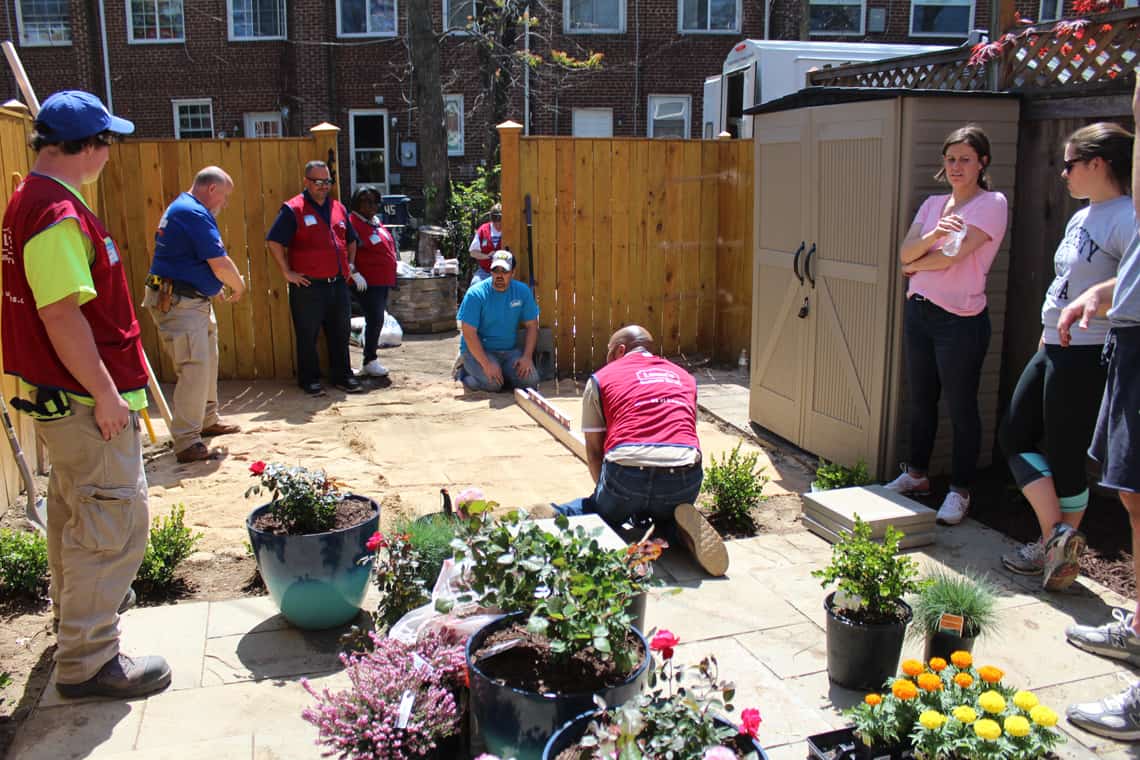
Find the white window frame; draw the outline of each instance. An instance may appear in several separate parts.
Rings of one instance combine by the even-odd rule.
[[[68,10],[65,21],[68,36],[67,40],[58,40],[60,41],[38,39],[31,41],[26,37],[22,6],[24,0],[16,0],[16,17],[19,31],[18,36],[20,47],[63,47],[72,45],[72,20],[69,3],[64,5]]]
[[[857,31],[843,31],[821,30],[818,31],[809,29],[809,35],[826,36],[856,36],[860,37],[865,35],[867,7],[866,6],[866,0],[809,0],[809,17],[811,4],[823,6],[828,5],[859,5],[859,25]]]
[[[599,114],[603,113],[608,114],[609,118],[610,134],[596,139],[607,139],[613,137],[614,120],[613,115],[613,108],[589,107],[582,108],[572,108],[571,136],[580,137],[575,130],[574,118],[580,114]]]
[[[908,36],[913,37],[942,38],[967,38],[975,23],[976,5],[976,0],[969,0],[969,20],[965,30],[961,33],[927,32],[914,32],[915,9],[919,6],[932,6],[965,5],[965,3],[928,0],[911,0],[908,24]]]
[[[393,27],[392,31],[388,31],[374,32],[370,31],[360,32],[344,32],[342,29],[342,14],[341,9],[342,3],[346,0],[334,0],[335,4],[336,12],[337,36],[344,38],[374,38],[395,37],[399,34],[398,25],[399,12],[398,9],[398,0],[392,0],[393,8]],[[356,0],[365,3],[367,11],[367,4],[370,0]],[[366,23],[369,17],[365,13]]]
[[[457,148],[447,144],[447,155],[450,157],[456,157],[463,156],[465,152],[465,121],[464,98],[463,94],[444,94],[445,135],[446,133],[446,115],[449,105],[457,109],[459,116],[459,139]]]
[[[141,45],[146,44],[176,44],[185,42],[185,9],[183,0],[178,0],[182,19],[182,33],[180,37],[174,38],[136,39],[134,35],[133,14],[133,0],[125,0],[126,12],[127,34],[128,43]],[[158,0],[147,0],[148,4],[152,5],[154,14],[156,18],[156,28],[157,30]]]
[[[469,35],[465,25],[462,27],[452,27],[448,26],[450,15],[451,5],[454,0],[442,0],[442,21],[445,33],[450,34]],[[470,3],[472,7],[472,16],[474,16],[477,10],[478,0],[465,0],[464,4]]]
[[[685,126],[683,139],[691,139],[692,131],[692,96],[681,94],[650,94],[647,99],[646,122],[647,136],[651,138],[656,137],[653,133],[654,119],[654,106],[656,100],[679,100],[684,102],[684,108]],[[679,139],[677,138],[665,138],[669,139]]]
[[[213,139],[216,135],[212,102],[212,98],[186,98],[182,99],[171,99],[175,139]],[[209,106],[210,120],[210,138],[191,137],[183,138],[181,131],[179,110],[181,106],[199,106],[204,105]]]
[[[256,138],[260,137],[256,133],[256,124],[259,122],[269,122],[271,121],[277,125],[278,134],[267,137],[284,137],[284,121],[280,111],[263,111],[261,112],[245,112],[243,115],[243,126],[245,138]]]
[[[280,4],[282,23],[281,35],[275,36],[236,36],[234,26],[234,0],[226,0],[227,14],[227,26],[228,40],[232,42],[261,42],[287,39],[288,32],[287,23],[287,7],[286,0],[250,0],[251,3],[262,2],[276,2]]]
[[[677,31],[679,34],[694,35],[714,35],[737,34],[741,33],[743,5],[742,0],[736,0],[735,19],[735,26],[731,29],[688,29],[684,28],[684,4],[685,0],[677,0]],[[712,0],[701,0],[704,2],[710,2]],[[711,12],[709,16],[711,19]]]
[[[1045,0],[1041,0],[1039,4],[1039,12],[1036,20],[1039,22],[1044,22],[1057,20],[1061,18],[1063,11],[1064,0],[1055,0],[1057,12],[1054,16],[1046,17],[1044,10]]]
[[[611,0],[618,5],[618,27],[578,28],[573,28],[570,23],[571,19],[571,0],[563,0],[563,29],[565,34],[573,34],[577,35],[588,34],[622,34],[626,32],[626,19],[627,5],[626,0]],[[593,0],[598,3],[604,0]],[[444,0],[445,4],[448,0]]]
[[[391,128],[388,109],[380,108],[370,109],[350,109],[348,113],[349,119],[349,144],[350,178],[351,193],[354,193],[360,185],[357,181],[356,163],[355,116],[383,116],[384,134],[384,163],[385,177],[382,192],[387,193],[391,186],[391,160],[393,153],[391,143]]]

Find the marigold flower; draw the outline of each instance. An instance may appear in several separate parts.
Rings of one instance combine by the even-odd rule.
[[[940,728],[947,720],[946,716],[935,710],[924,710],[919,717],[919,721],[923,727],[933,730]]]
[[[931,671],[940,672],[946,669],[947,665],[947,661],[944,658],[936,657],[929,660],[929,667]]]
[[[892,692],[895,697],[904,701],[912,699],[917,696],[917,689],[914,683],[907,679],[900,678],[895,680],[892,685]]]
[[[917,681],[919,687],[926,691],[931,692],[942,690],[943,684],[941,679],[938,675],[931,673],[923,673],[918,676]]]
[[[978,671],[979,677],[984,681],[991,684],[995,684],[999,682],[1004,675],[1004,671],[992,666],[983,666]]]
[[[262,475],[266,467],[266,462],[258,460],[252,463],[249,468],[250,472],[254,475]]]
[[[974,731],[977,736],[985,740],[993,741],[997,739],[1001,736],[1001,728],[996,721],[989,719],[982,719],[976,721],[973,725]]]
[[[873,707],[881,704],[882,700],[882,695],[875,693],[869,693],[864,698],[864,702],[868,705]]]
[[[954,676],[954,680],[955,684],[964,689],[970,687],[974,681],[973,677],[968,673],[959,673]]]
[[[759,726],[762,721],[759,711],[755,708],[749,708],[741,711],[741,724],[739,733],[748,735],[755,739],[758,735]]]
[[[962,723],[968,725],[977,720],[977,712],[970,706],[963,705],[953,708],[952,713],[953,717]]]
[[[660,652],[663,659],[667,660],[672,658],[674,653],[674,648],[680,642],[679,638],[669,631],[665,629],[660,629],[653,637],[650,643],[651,650]]]
[[[1004,711],[1006,707],[1006,701],[998,692],[990,690],[982,693],[978,698],[978,705],[987,712],[993,714],[998,714]]]
[[[963,669],[970,667],[973,661],[970,653],[962,650],[951,653],[951,662],[956,668]]]
[[[1024,690],[1018,690],[1012,698],[1015,705],[1023,711],[1029,711],[1035,706],[1039,704],[1039,700],[1032,692]]]
[[[1039,704],[1029,710],[1031,719],[1037,724],[1044,727],[1052,727],[1056,725],[1058,721],[1058,714],[1050,708],[1041,704]]]
[[[1003,725],[1005,732],[1015,737],[1024,737],[1030,734],[1031,727],[1029,722],[1024,716],[1018,715],[1013,715],[1005,719]]]
[[[913,677],[918,675],[924,672],[924,667],[922,663],[913,659],[907,659],[903,661],[901,668],[906,675]]]

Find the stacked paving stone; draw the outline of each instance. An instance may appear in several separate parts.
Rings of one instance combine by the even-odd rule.
[[[387,310],[399,321],[404,333],[416,334],[448,332],[456,329],[457,275],[441,275],[428,277],[398,278],[397,288],[390,291]]]

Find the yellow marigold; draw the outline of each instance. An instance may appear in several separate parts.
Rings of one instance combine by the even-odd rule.
[[[970,674],[962,672],[964,673],[959,673],[954,676],[954,681],[960,688],[969,688],[973,683],[974,679]]]
[[[1038,698],[1030,691],[1020,690],[1015,693],[1013,697],[1014,704],[1019,708],[1025,711],[1029,711],[1035,706],[1039,704]]]
[[[951,661],[954,666],[960,669],[964,669],[970,667],[972,664],[972,657],[970,653],[965,651],[956,651],[951,654]]]
[[[978,718],[976,711],[971,707],[963,705],[954,708],[952,712],[954,718],[960,722],[967,725],[972,724]]]
[[[947,662],[945,659],[938,657],[930,659],[929,664],[930,670],[937,672],[943,671],[947,666]]]
[[[924,671],[924,667],[922,663],[913,659],[907,659],[903,661],[901,668],[906,675],[913,677],[919,675]]]
[[[978,704],[985,712],[993,714],[998,714],[1004,711],[1006,707],[1005,699],[997,692],[990,690],[982,693],[978,698]]]
[[[1007,717],[1004,721],[1003,725],[1005,732],[1015,737],[1026,737],[1030,732],[1030,723],[1024,716],[1017,715]]]
[[[892,685],[892,692],[895,697],[901,700],[910,700],[917,696],[917,689],[914,683],[907,679],[895,679]]]
[[[933,730],[941,727],[947,720],[946,716],[935,710],[924,710],[919,717],[919,721],[925,728]]]
[[[876,693],[869,693],[864,698],[864,702],[871,706],[876,706],[882,703],[882,696]]]
[[[918,676],[917,681],[919,687],[928,692],[932,692],[941,690],[943,685],[940,677],[932,673],[923,673]]]
[[[989,719],[982,719],[976,721],[973,725],[974,731],[977,736],[983,739],[991,741],[998,739],[1001,735],[1001,728],[997,722]]]
[[[991,684],[995,684],[999,682],[1004,675],[1004,671],[992,666],[983,666],[978,671],[979,677],[984,681]]]
[[[1033,721],[1039,725],[1045,727],[1052,727],[1056,725],[1058,721],[1058,714],[1045,705],[1039,704],[1030,709],[1030,716]]]

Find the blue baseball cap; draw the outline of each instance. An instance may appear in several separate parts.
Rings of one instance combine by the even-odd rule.
[[[53,94],[44,101],[35,121],[38,130],[49,140],[67,141],[80,140],[107,131],[119,134],[132,134],[135,128],[132,122],[111,114],[97,96],[87,92],[76,90],[65,90]]]

